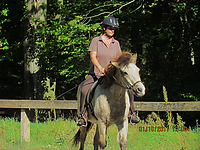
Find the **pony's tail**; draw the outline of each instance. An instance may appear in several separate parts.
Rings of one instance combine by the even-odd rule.
[[[73,146],[77,146],[80,141],[80,133],[81,135],[80,129],[79,129],[75,136],[73,138]],[[87,134],[92,127],[94,125],[90,122],[89,121],[87,125],[86,134]]]
[[[73,146],[77,146],[80,141],[80,129],[79,129],[75,136],[73,138]]]

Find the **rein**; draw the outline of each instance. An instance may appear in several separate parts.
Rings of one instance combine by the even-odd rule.
[[[74,87],[61,94],[54,99],[54,100],[58,100],[56,99],[66,94],[72,90],[76,88],[81,84],[86,81],[88,81],[86,80],[82,81],[81,83]],[[89,80],[94,77],[97,76],[101,75],[100,74],[99,72],[97,75],[93,75],[92,77],[88,79]]]

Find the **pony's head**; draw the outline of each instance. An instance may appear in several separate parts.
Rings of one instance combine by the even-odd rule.
[[[112,62],[109,63],[105,68],[105,76],[102,82],[102,87],[106,88],[110,87],[113,83],[118,84],[118,85],[131,90],[137,96],[143,96],[145,93],[145,88],[141,81],[140,74],[139,76],[139,71],[140,69],[136,66],[137,54],[127,53],[129,52],[124,52]]]

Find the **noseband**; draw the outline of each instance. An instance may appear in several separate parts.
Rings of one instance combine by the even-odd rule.
[[[141,82],[143,81],[137,81],[132,85],[128,82],[124,76],[122,78],[122,82],[123,82],[125,86],[122,85],[118,83],[115,83],[115,84],[120,86],[126,89],[130,89],[128,90],[133,89],[135,88],[133,87],[135,87],[137,83]]]
[[[143,81],[137,81],[132,85],[128,82],[124,76],[123,75],[122,80],[124,84],[125,85],[127,86],[124,86],[118,83],[115,83],[115,84],[120,86],[126,89],[130,89],[128,90],[133,89],[134,91],[134,87],[135,87],[137,83],[141,82]],[[110,61],[111,65],[113,65],[112,62],[111,63]],[[121,69],[120,71],[122,72]]]
[[[123,87],[127,89],[133,89],[136,85],[138,83],[142,81],[137,81],[132,85],[128,82],[124,76],[123,77],[122,79],[123,83],[127,86],[120,85]]]

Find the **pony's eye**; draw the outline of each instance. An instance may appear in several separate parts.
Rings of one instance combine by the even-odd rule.
[[[128,75],[128,73],[126,72],[124,72],[124,75]]]

